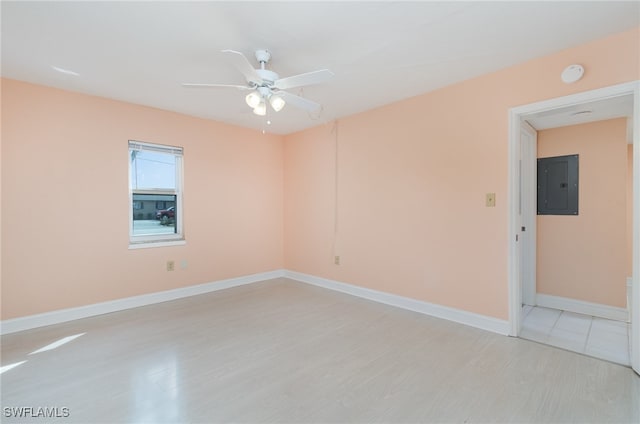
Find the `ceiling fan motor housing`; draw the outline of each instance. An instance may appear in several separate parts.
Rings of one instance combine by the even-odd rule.
[[[270,86],[274,84],[274,82],[278,80],[279,78],[278,74],[272,71],[264,69],[256,69],[256,73],[259,75],[262,80],[263,84],[262,85]]]

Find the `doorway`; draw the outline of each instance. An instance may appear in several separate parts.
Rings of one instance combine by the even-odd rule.
[[[625,104],[632,110],[625,115],[615,111],[604,117],[584,116],[583,122],[609,119],[624,116],[631,116],[630,131],[629,135],[633,145],[633,187],[632,206],[634,211],[640,210],[640,189],[639,185],[640,165],[639,115],[640,107],[640,82],[628,83],[518,107],[510,109],[509,170],[509,307],[511,333],[512,337],[520,335],[525,312],[521,305],[535,303],[535,253],[536,249],[535,210],[531,203],[535,204],[535,185],[531,183],[535,175],[536,152],[535,147],[535,135],[532,141],[521,143],[521,135],[532,131],[527,122],[532,122],[539,118],[554,119],[561,117],[569,112],[578,112],[585,109],[586,105]],[[632,268],[630,306],[632,312],[630,327],[631,349],[631,364],[635,371],[640,373],[640,324],[639,320],[640,294],[638,287],[640,222],[637,213],[634,215],[631,234],[632,244]],[[582,122],[573,120],[572,124]],[[616,108],[598,108],[612,110]]]

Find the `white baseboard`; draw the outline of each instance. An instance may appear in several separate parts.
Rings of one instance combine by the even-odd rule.
[[[356,296],[362,298],[462,324],[508,336],[510,327],[508,321],[456,309],[348,284],[297,272],[285,270],[276,270],[267,272],[223,280],[181,288],[66,309],[1,321],[0,326],[0,335],[9,334],[21,331],[124,310],[183,298],[281,277],[286,277],[297,281]]]
[[[593,303],[579,300],[557,296],[538,293],[536,295],[536,303],[538,306],[562,310],[614,320],[629,322],[629,313],[627,309],[618,307]]]
[[[284,270],[285,277],[301,282],[337,291],[381,303],[443,319],[503,335],[509,335],[510,326],[508,321],[482,315],[470,312],[396,295],[365,288],[293,271]]]
[[[627,291],[626,290],[627,296],[627,307],[628,313],[630,318],[632,314],[632,302],[632,277],[628,277],[626,281],[626,285]]]
[[[1,321],[0,326],[0,335],[66,322],[79,319],[164,302],[216,291],[238,286],[281,277],[285,274],[285,270],[276,270],[267,272],[234,278],[175,289],[147,294],[94,304],[49,312]]]

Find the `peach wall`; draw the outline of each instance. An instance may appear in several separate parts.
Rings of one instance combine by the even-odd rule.
[[[537,247],[536,282],[537,292],[595,303],[626,308],[627,248],[627,159],[626,118],[610,120],[538,131],[538,157],[548,157],[579,154],[579,214],[575,216],[537,215]]]
[[[2,88],[2,319],[6,319],[203,283],[283,268],[283,142],[280,136],[266,136],[254,131],[150,108],[3,79]],[[184,146],[184,227],[187,243],[183,246],[128,250],[128,139]],[[166,260],[176,260],[176,272],[166,272]],[[181,269],[181,261],[187,261],[187,269]]]
[[[507,319],[507,114],[509,107],[639,79],[640,30],[636,29],[341,120],[337,130],[329,124],[284,137],[267,136],[249,130],[154,109],[2,79],[2,143],[1,147],[2,201],[2,320],[11,318],[244,275],[282,267],[499,318]],[[182,145],[185,149],[185,230],[188,242],[186,246],[128,251],[127,139]],[[570,63],[582,63],[587,70],[584,79],[574,85],[562,85],[558,74]],[[167,273],[164,266],[167,259],[188,261],[188,269]],[[486,192],[497,192],[497,208],[483,206]],[[335,253],[341,256],[342,265],[332,264]]]
[[[330,124],[285,137],[285,268],[503,319],[508,319],[507,243],[508,112],[510,107],[639,79],[640,32],[638,28],[422,95],[340,120],[337,135]],[[565,85],[559,79],[561,71],[570,63],[581,63],[586,69],[585,77],[575,84]],[[485,207],[485,193],[496,193],[497,205],[493,208]],[[337,206],[337,233],[334,237],[334,206]],[[334,253],[341,255],[341,265],[334,265]],[[336,174],[336,144],[338,169]]]

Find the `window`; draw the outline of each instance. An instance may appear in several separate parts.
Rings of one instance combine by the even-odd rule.
[[[129,141],[129,185],[130,205],[129,212],[130,228],[129,235],[131,248],[184,243],[184,238],[182,228],[182,163],[183,151],[181,147],[166,146],[134,141]]]

